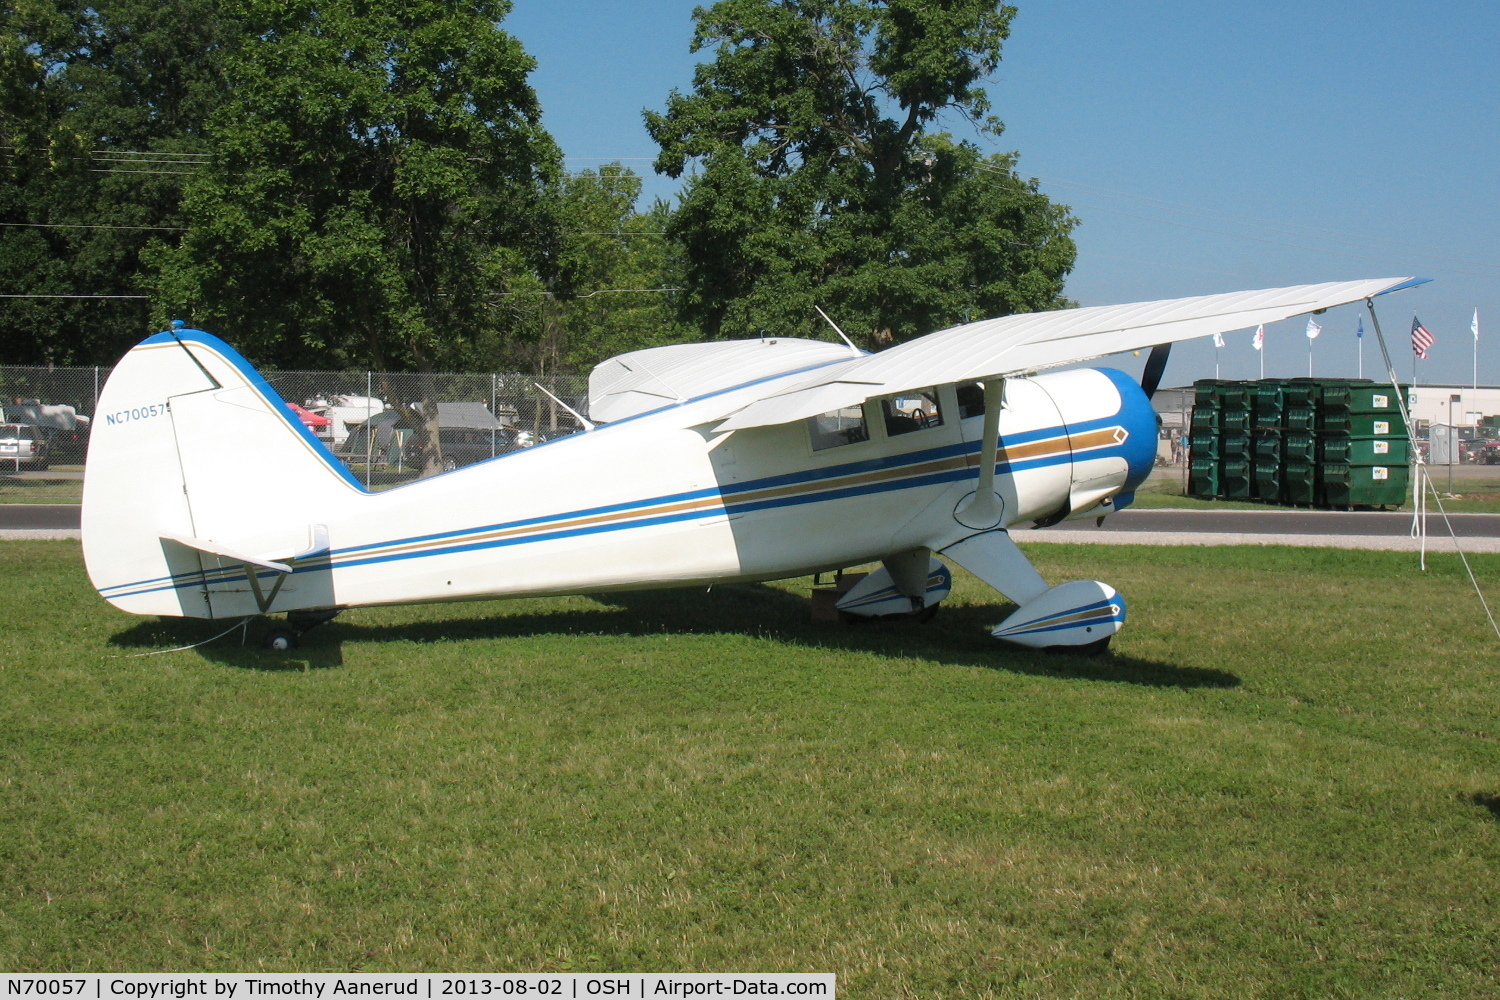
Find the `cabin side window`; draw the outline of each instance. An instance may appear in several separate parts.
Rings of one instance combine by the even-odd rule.
[[[809,418],[807,422],[812,450],[817,451],[867,441],[869,434],[861,404],[831,411]]]
[[[983,382],[970,382],[956,386],[956,395],[959,406],[961,419],[967,419],[972,417],[983,416],[985,411],[984,390]]]
[[[882,400],[885,430],[888,437],[899,435],[942,425],[943,421],[936,389],[923,389]]]

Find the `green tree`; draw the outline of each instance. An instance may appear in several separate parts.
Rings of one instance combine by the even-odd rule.
[[[540,123],[540,107],[527,79],[535,63],[499,24],[511,7],[505,0],[247,0],[243,41],[223,62],[231,98],[210,117],[213,162],[191,180],[183,205],[192,227],[179,246],[158,252],[157,321],[181,313],[241,344],[255,359],[281,367],[369,367],[430,372],[463,367],[500,314],[484,305],[487,295],[533,273],[551,274],[558,241],[549,189],[559,172],[559,151]],[[436,395],[429,386],[395,402],[422,412],[415,436],[426,474],[441,471]]]
[[[1074,261],[1073,217],[1015,174],[1013,156],[983,156],[973,144],[930,129],[945,115],[965,118],[986,133],[1001,132],[981,83],[997,67],[1015,8],[987,0],[722,0],[695,13],[694,51],[717,45],[714,61],[698,66],[692,94],[672,93],[664,113],[646,112],[647,127],[662,149],[656,167],[675,178],[697,165],[668,229],[683,249],[683,314],[714,336],[808,335],[821,324],[812,307],[820,305],[873,345],[903,340],[964,319],[1064,306],[1063,281]]]
[[[184,180],[198,167],[208,148],[203,126],[210,111],[225,99],[220,60],[239,29],[214,0],[99,0],[90,4],[65,0],[23,0],[0,8],[0,223],[0,291],[16,294],[141,294],[141,254],[153,237],[169,239],[185,223],[178,207]],[[15,299],[0,306],[0,359],[25,363],[110,363],[147,331],[148,308],[140,301]]]
[[[224,61],[232,98],[210,117],[213,163],[192,179],[184,204],[192,229],[179,247],[158,250],[158,322],[180,312],[244,345],[256,359],[283,367],[363,367],[429,370],[462,365],[473,346],[491,334],[494,311],[484,308],[487,295],[532,272],[551,273],[559,242],[548,190],[559,170],[559,152],[540,122],[540,107],[526,78],[535,64],[518,42],[497,26],[511,6],[503,0],[337,0],[315,5],[284,0],[249,0],[244,43]]]

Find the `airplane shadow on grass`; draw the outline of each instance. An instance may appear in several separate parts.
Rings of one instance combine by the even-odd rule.
[[[1031,675],[1165,687],[1236,687],[1241,679],[1228,671],[1180,666],[1118,654],[1092,657],[1025,650],[991,638],[988,630],[1014,608],[1004,605],[945,605],[936,620],[926,624],[900,619],[841,624],[811,622],[806,598],[766,585],[727,585],[706,592],[697,588],[597,595],[599,607],[478,617],[419,620],[401,624],[363,624],[342,618],[308,633],[296,651],[272,654],[258,645],[266,624],[251,622],[243,647],[238,631],[194,651],[215,662],[248,669],[301,671],[343,666],[343,642],[405,642],[428,643],[565,634],[628,636],[735,633],[783,643],[1002,670]],[[112,637],[117,647],[158,648],[200,641],[224,629],[220,622],[163,620],[140,624]]]

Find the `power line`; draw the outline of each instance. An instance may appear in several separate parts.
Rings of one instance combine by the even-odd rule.
[[[185,227],[128,226],[122,225],[108,225],[98,224],[94,225],[76,224],[49,224],[0,222],[0,227],[66,228],[120,230],[178,231],[177,232],[187,231]]]
[[[598,294],[615,293],[667,293],[684,291],[681,287],[643,288],[599,289],[592,292],[566,297],[572,300],[590,298]],[[518,291],[495,293],[502,297],[521,296],[532,296],[557,297],[557,293],[549,291]]]

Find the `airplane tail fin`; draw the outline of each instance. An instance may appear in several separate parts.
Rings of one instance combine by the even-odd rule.
[[[180,329],[152,336],[131,350],[116,366],[101,393],[92,429],[85,474],[82,515],[84,557],[95,588],[117,608],[139,614],[217,618],[334,604],[330,574],[326,569],[328,515],[366,492],[358,481],[308,430],[261,375],[223,341],[202,331]],[[316,572],[318,555],[323,555],[323,572]]]

